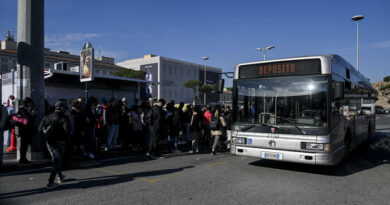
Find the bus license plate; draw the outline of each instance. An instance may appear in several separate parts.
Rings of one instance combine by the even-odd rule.
[[[275,159],[282,160],[283,158],[283,154],[278,153],[262,152],[262,158],[269,159]]]

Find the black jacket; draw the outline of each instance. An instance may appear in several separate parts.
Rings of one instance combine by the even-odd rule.
[[[45,116],[42,120],[39,126],[39,131],[42,132],[43,130],[44,125],[45,125],[51,121],[57,126],[54,126],[56,136],[54,140],[48,143],[55,145],[54,144],[62,143],[63,144],[68,142],[69,141],[70,131],[70,126],[69,119],[61,112],[56,110],[55,112]]]

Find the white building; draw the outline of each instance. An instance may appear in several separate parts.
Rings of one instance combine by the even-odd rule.
[[[158,85],[150,85],[149,87],[151,96],[158,99],[162,98],[169,101],[173,99],[177,103],[182,102],[191,103],[193,99],[193,90],[183,86],[184,83],[190,80],[199,80],[204,82],[204,75],[205,65],[198,64],[150,54],[151,55],[146,55],[142,58],[132,59],[126,60],[116,64],[129,69],[140,70],[147,72],[146,80],[160,82]],[[222,70],[221,68],[206,66],[206,74],[207,84],[217,84]],[[218,102],[220,96],[216,93],[209,93],[207,96],[207,103]],[[201,98],[201,103],[203,102],[203,98]]]

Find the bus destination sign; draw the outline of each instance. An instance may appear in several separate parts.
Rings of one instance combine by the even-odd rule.
[[[320,59],[310,59],[308,60],[282,61],[278,62],[267,63],[263,63],[248,65],[244,65],[239,67],[239,79],[258,78],[274,77],[283,76],[306,75],[321,74],[321,63]]]

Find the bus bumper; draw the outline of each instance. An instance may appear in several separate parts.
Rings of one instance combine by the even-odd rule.
[[[231,145],[231,154],[235,155],[252,157],[257,158],[269,160],[281,161],[299,163],[317,165],[334,165],[338,162],[334,160],[333,154],[329,153],[321,153],[305,152],[293,151],[277,150],[260,148],[240,146],[238,145]]]

